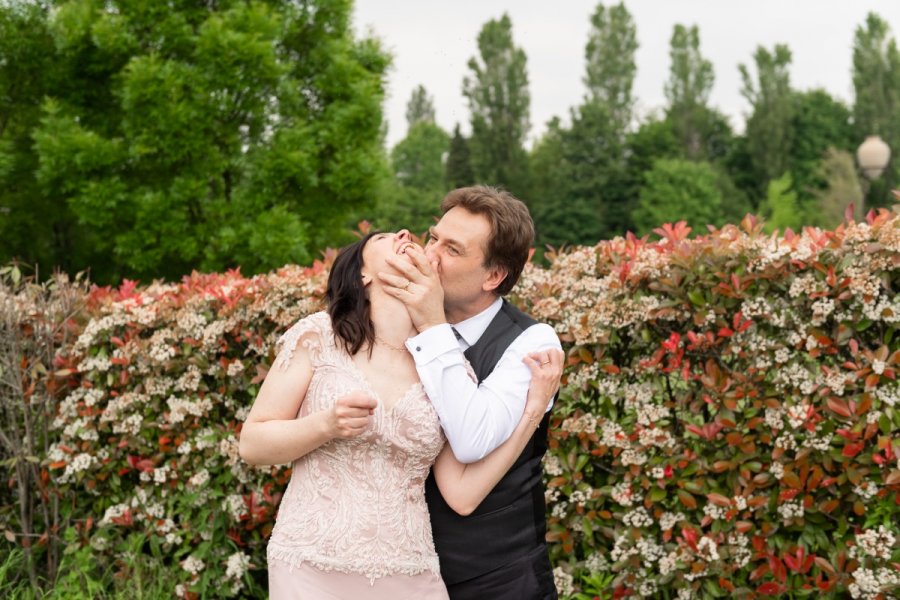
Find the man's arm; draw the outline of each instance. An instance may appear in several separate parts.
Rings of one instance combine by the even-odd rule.
[[[465,365],[465,359],[449,325],[443,324],[428,329],[407,341],[407,347],[413,355],[421,381],[437,413],[455,456],[461,463],[471,463],[482,459],[508,439],[521,419],[525,406],[531,379],[531,371],[523,359],[529,353],[554,350],[562,351],[557,335],[549,325],[537,324],[525,330],[508,348],[492,372],[480,385],[471,379]]]

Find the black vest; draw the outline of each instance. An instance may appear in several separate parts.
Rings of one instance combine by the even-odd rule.
[[[443,499],[432,474],[427,478],[425,489],[436,549],[439,557],[442,579],[449,585],[467,581],[524,557],[545,542],[546,522],[541,460],[547,448],[547,434],[549,415],[545,415],[540,425],[515,463],[470,516],[459,516]],[[501,309],[476,344],[464,351],[480,382],[490,374],[505,351],[516,338],[536,321],[504,301]]]

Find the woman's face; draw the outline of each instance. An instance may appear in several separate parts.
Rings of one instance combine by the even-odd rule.
[[[377,272],[400,273],[388,264],[386,259],[390,256],[405,256],[406,248],[417,245],[412,240],[408,230],[403,229],[395,233],[379,233],[370,238],[363,251],[364,272],[374,280],[377,280]],[[410,258],[405,258],[411,262]]]

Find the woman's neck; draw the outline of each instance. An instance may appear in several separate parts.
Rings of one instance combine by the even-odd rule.
[[[403,348],[406,340],[417,333],[413,324],[406,307],[397,299],[376,293],[372,295],[370,303],[370,314],[376,336],[376,345],[379,341],[395,348]]]

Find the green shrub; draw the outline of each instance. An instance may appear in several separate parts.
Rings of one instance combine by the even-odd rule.
[[[515,298],[536,317],[554,325],[568,348],[568,366],[552,426],[546,465],[550,551],[561,593],[573,598],[649,595],[672,598],[757,597],[767,595],[885,598],[899,590],[897,528],[900,521],[900,389],[896,380],[898,363],[900,220],[886,210],[863,223],[844,224],[832,232],[810,229],[781,238],[764,234],[752,218],[692,240],[684,223],[657,228],[658,241],[622,238],[554,255],[549,269],[528,266]],[[265,543],[289,468],[250,469],[237,458],[237,435],[269,363],[278,333],[321,306],[327,264],[246,279],[236,272],[192,276],[177,284],[94,289],[87,298],[89,319],[76,343],[56,357],[57,376],[70,377],[74,390],[60,404],[54,425],[58,437],[43,462],[76,527],[75,548],[91,554],[98,572],[127,577],[137,553],[168,569],[176,593],[190,598],[261,594],[265,584]]]

